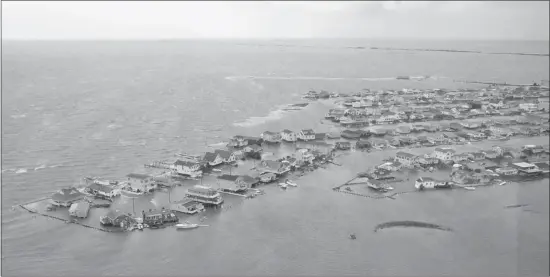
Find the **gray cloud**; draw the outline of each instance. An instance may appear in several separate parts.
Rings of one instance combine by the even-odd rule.
[[[509,2],[468,2],[395,1],[315,2],[286,2],[266,1],[262,2],[6,2],[2,4],[3,37],[9,39],[145,39],[172,38],[232,38],[335,37],[465,39],[516,39],[549,40],[549,12],[548,1],[527,2],[523,1]]]

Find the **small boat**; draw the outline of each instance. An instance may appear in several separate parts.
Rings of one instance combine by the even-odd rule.
[[[299,186],[294,182],[288,179],[286,179],[285,183],[290,186],[295,187]]]
[[[502,186],[506,184],[508,182],[502,181],[504,182],[499,183],[499,186]]]
[[[222,172],[222,170],[220,169],[212,169],[213,172]]]
[[[182,224],[177,224],[175,225],[177,229],[192,229],[197,228],[200,226],[197,224],[192,224],[188,222],[186,222]]]
[[[475,187],[466,186],[468,187],[463,187],[464,189],[469,190],[475,190]]]
[[[350,234],[350,239],[355,240],[356,239],[356,235],[354,234]]]
[[[279,186],[284,189],[286,189],[288,186],[288,184],[284,183],[279,183]]]

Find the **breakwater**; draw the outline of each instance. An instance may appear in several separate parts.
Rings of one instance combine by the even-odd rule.
[[[453,230],[451,228],[443,226],[436,224],[422,222],[414,221],[390,221],[392,222],[388,222],[380,224],[379,224],[375,227],[374,232],[376,232],[379,230],[388,228],[399,227],[409,227],[424,228],[433,229],[452,232]]]
[[[67,223],[78,225],[83,227],[93,229],[99,231],[112,233],[115,232],[124,232],[121,230],[110,230],[96,227],[85,224],[78,222],[79,221],[65,219],[58,217],[42,213],[28,208],[23,205],[18,205],[18,206],[27,211],[31,213],[54,219]],[[33,201],[36,202],[38,201]]]

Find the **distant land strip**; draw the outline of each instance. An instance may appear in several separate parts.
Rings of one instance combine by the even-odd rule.
[[[488,52],[469,50],[442,49],[433,49],[411,48],[402,48],[380,47],[370,47],[356,46],[340,47],[318,46],[300,45],[278,44],[245,44],[241,43],[240,45],[250,46],[273,47],[285,47],[308,48],[320,48],[335,49],[340,48],[344,49],[367,50],[376,50],[399,51],[406,51],[429,52],[438,52],[461,53],[483,54],[494,55],[510,55],[533,56],[541,56],[546,57],[550,56],[550,54],[538,53],[532,53],[510,52]]]

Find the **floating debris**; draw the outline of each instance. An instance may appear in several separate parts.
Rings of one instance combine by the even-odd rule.
[[[424,228],[435,229],[445,231],[453,231],[451,228],[435,224],[422,222],[414,221],[390,221],[392,222],[388,222],[380,224],[375,227],[374,232],[376,232],[381,229],[397,227],[411,227]]]
[[[518,204],[514,205],[510,205],[503,207],[507,209],[512,208],[517,208],[529,206],[529,204]]]

